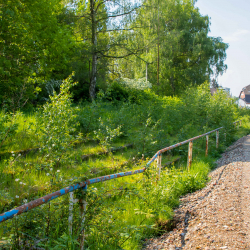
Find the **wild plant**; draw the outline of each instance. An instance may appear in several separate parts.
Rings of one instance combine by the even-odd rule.
[[[141,125],[137,127],[137,129],[130,132],[131,133],[130,135],[135,146],[137,150],[137,154],[139,155],[143,154],[147,154],[150,152],[154,151],[158,144],[157,137],[157,133],[159,132],[158,127],[160,121],[153,121],[149,113],[148,116],[145,120],[141,120]]]
[[[94,138],[98,140],[100,145],[101,145],[102,149],[104,152],[109,150],[112,141],[117,137],[118,137],[123,133],[120,131],[122,126],[120,125],[116,128],[112,129],[110,125],[103,123],[105,122],[101,119],[103,118],[99,118],[99,129],[94,131]]]
[[[74,141],[78,140],[82,137],[81,133],[75,135],[76,130],[79,123],[75,123],[76,114],[72,108],[72,96],[68,90],[73,86],[77,84],[72,81],[72,75],[65,79],[60,86],[60,91],[58,95],[54,91],[54,95],[50,96],[50,100],[43,107],[39,119],[40,120],[41,140],[42,144],[40,150],[45,158],[47,163],[47,170],[54,167],[59,167],[59,163],[65,164],[66,162],[69,164],[73,161],[69,156],[65,154],[65,150],[73,146]]]
[[[113,173],[111,157],[102,156],[82,163],[81,158],[81,151],[86,150],[86,143],[78,147],[73,147],[76,140],[81,140],[81,130],[88,136],[97,139],[101,144],[89,142],[90,149],[98,153],[111,148],[114,143],[122,144],[121,136],[126,136],[126,141],[133,142],[136,147],[128,152],[125,160],[130,159],[138,154],[151,156],[163,146],[168,146],[201,133],[238,119],[240,114],[246,115],[248,111],[241,111],[229,100],[220,93],[212,98],[207,89],[191,90],[185,98],[171,97],[160,97],[145,100],[141,99],[139,103],[129,102],[123,103],[99,102],[73,107],[68,87],[73,84],[69,77],[61,86],[61,92],[50,97],[50,101],[36,114],[37,122],[23,127],[24,133],[38,136],[34,145],[39,145],[40,151],[30,154],[26,158],[14,153],[2,160],[0,167],[0,194],[1,212],[7,211],[15,206],[40,197],[55,190],[58,186],[63,187],[106,173]],[[183,167],[170,167],[162,172],[160,179],[154,166],[143,174],[121,178],[114,180],[89,186],[84,199],[88,202],[85,218],[85,249],[140,249],[144,240],[162,231],[173,214],[173,208],[179,204],[179,196],[203,187],[207,180],[207,174],[212,164],[207,165],[208,158],[193,164],[189,172]],[[20,249],[40,248],[49,249],[79,249],[80,237],[83,228],[79,202],[75,203],[73,210],[74,217],[72,234],[68,232],[69,200],[66,195],[1,224],[0,234],[8,235],[3,239],[5,248]],[[209,155],[215,157],[219,154],[214,142],[215,136],[211,134],[209,144]],[[194,156],[204,148],[201,141],[194,142]],[[137,165],[133,164],[129,165],[131,169],[142,168],[147,163],[142,159]],[[228,125],[231,130],[232,137],[244,135]],[[244,133],[249,132],[249,125],[243,124]],[[102,173],[91,171],[94,166],[101,169]],[[82,199],[83,197],[76,192],[74,198]],[[33,184],[28,189],[26,185],[29,181]],[[184,145],[182,150],[186,151],[188,145]],[[199,104],[205,97],[205,104]],[[245,119],[244,123],[249,123],[249,119]],[[223,141],[223,135],[220,134],[220,140]],[[3,125],[8,127],[8,120]],[[16,135],[14,130],[12,136]]]
[[[13,122],[13,121],[15,117],[15,114],[8,114],[3,111],[0,114],[0,149],[2,150],[4,143],[8,137],[10,137],[14,136],[17,130],[18,126],[19,125]]]

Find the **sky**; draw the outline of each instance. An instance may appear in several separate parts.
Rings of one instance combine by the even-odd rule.
[[[227,58],[225,62],[228,67],[227,71],[221,76],[219,76],[218,81],[219,85],[230,88],[231,94],[238,97],[243,87],[250,85],[250,13],[250,0],[198,0],[195,5],[198,7],[202,15],[209,15],[211,24],[209,36],[217,37],[221,37],[225,43],[229,44],[229,48],[227,50]]]

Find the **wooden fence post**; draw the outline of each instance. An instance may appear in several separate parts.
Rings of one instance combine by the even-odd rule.
[[[209,139],[209,135],[206,135],[206,147],[205,156],[208,156],[208,145]]]
[[[158,175],[159,178],[160,180],[161,168],[162,154],[159,154],[157,158],[157,161]]]
[[[217,130],[216,133],[216,148],[220,147],[219,146],[219,130]]]
[[[192,162],[192,153],[193,145],[193,141],[191,141],[189,142],[188,155],[188,159],[187,164],[188,170],[189,172]]]

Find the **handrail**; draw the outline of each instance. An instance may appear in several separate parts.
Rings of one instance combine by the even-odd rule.
[[[192,141],[208,135],[214,132],[218,132],[219,130],[223,128],[224,127],[221,127],[214,130],[210,131],[206,133],[192,138],[162,149],[157,152],[149,161],[144,168],[136,170],[125,172],[118,173],[104,176],[86,180],[86,181],[72,185],[40,198],[13,209],[2,214],[0,214],[0,223],[19,215],[30,210],[34,208],[57,198],[70,192],[72,192],[78,189],[87,187],[87,185],[96,183],[127,176],[136,174],[143,173],[157,157],[161,156],[162,153],[177,147],[185,144]],[[239,121],[241,125],[241,120],[233,123],[234,124],[238,123]]]
[[[153,156],[147,164],[148,167],[159,155],[160,155],[164,152],[165,152],[172,149],[180,146],[192,141],[200,138],[210,134],[219,130],[223,128],[224,127],[221,127],[206,133],[192,138],[179,143],[173,145],[160,150]]]
[[[14,209],[4,213],[0,215],[0,223],[9,219],[15,216],[19,215],[32,209],[43,204],[55,199],[70,192],[72,192],[78,189],[83,188],[88,185],[100,182],[108,181],[109,180],[127,176],[136,174],[144,172],[147,169],[146,168],[135,170],[134,171],[122,172],[114,174],[104,176],[86,180],[86,181],[70,186],[67,187],[50,194],[25,204]]]

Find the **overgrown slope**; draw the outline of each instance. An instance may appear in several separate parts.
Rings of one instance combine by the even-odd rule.
[[[216,158],[231,142],[250,131],[248,111],[239,109],[233,101],[222,91],[212,96],[207,84],[188,89],[181,98],[173,97],[160,97],[148,90],[138,90],[125,87],[111,86],[106,93],[101,93],[95,103],[83,103],[77,106],[72,105],[69,89],[72,85],[71,79],[66,79],[62,85],[60,94],[52,96],[50,102],[31,114],[18,113],[14,114],[1,113],[1,126],[0,199],[0,214],[17,206],[72,184],[92,177],[144,167],[149,157],[162,148],[222,126],[224,127],[220,134],[220,148],[215,150],[215,137],[211,135],[209,143],[209,157],[205,158],[205,139],[200,139],[194,142],[194,155],[196,159],[190,171],[186,170],[186,160],[187,146],[180,147],[163,156],[163,164],[181,156],[184,160],[175,166],[169,166],[159,179],[154,165],[143,174],[91,185],[83,196],[88,202],[85,221],[86,249],[139,249],[144,238],[159,233],[164,227],[169,227],[167,221],[171,219],[173,208],[178,205],[178,200],[181,195],[203,187],[207,180],[207,176]],[[1,244],[8,249],[22,249],[39,246],[48,249],[78,249],[81,221],[78,201],[74,206],[73,234],[68,233],[69,202],[68,194],[49,203],[8,221],[1,223],[0,232],[2,239]],[[236,129],[232,122],[243,119],[242,127]],[[84,194],[75,191],[75,198],[79,198]],[[128,144],[132,146],[120,148]],[[113,150],[120,147],[118,151]]]

